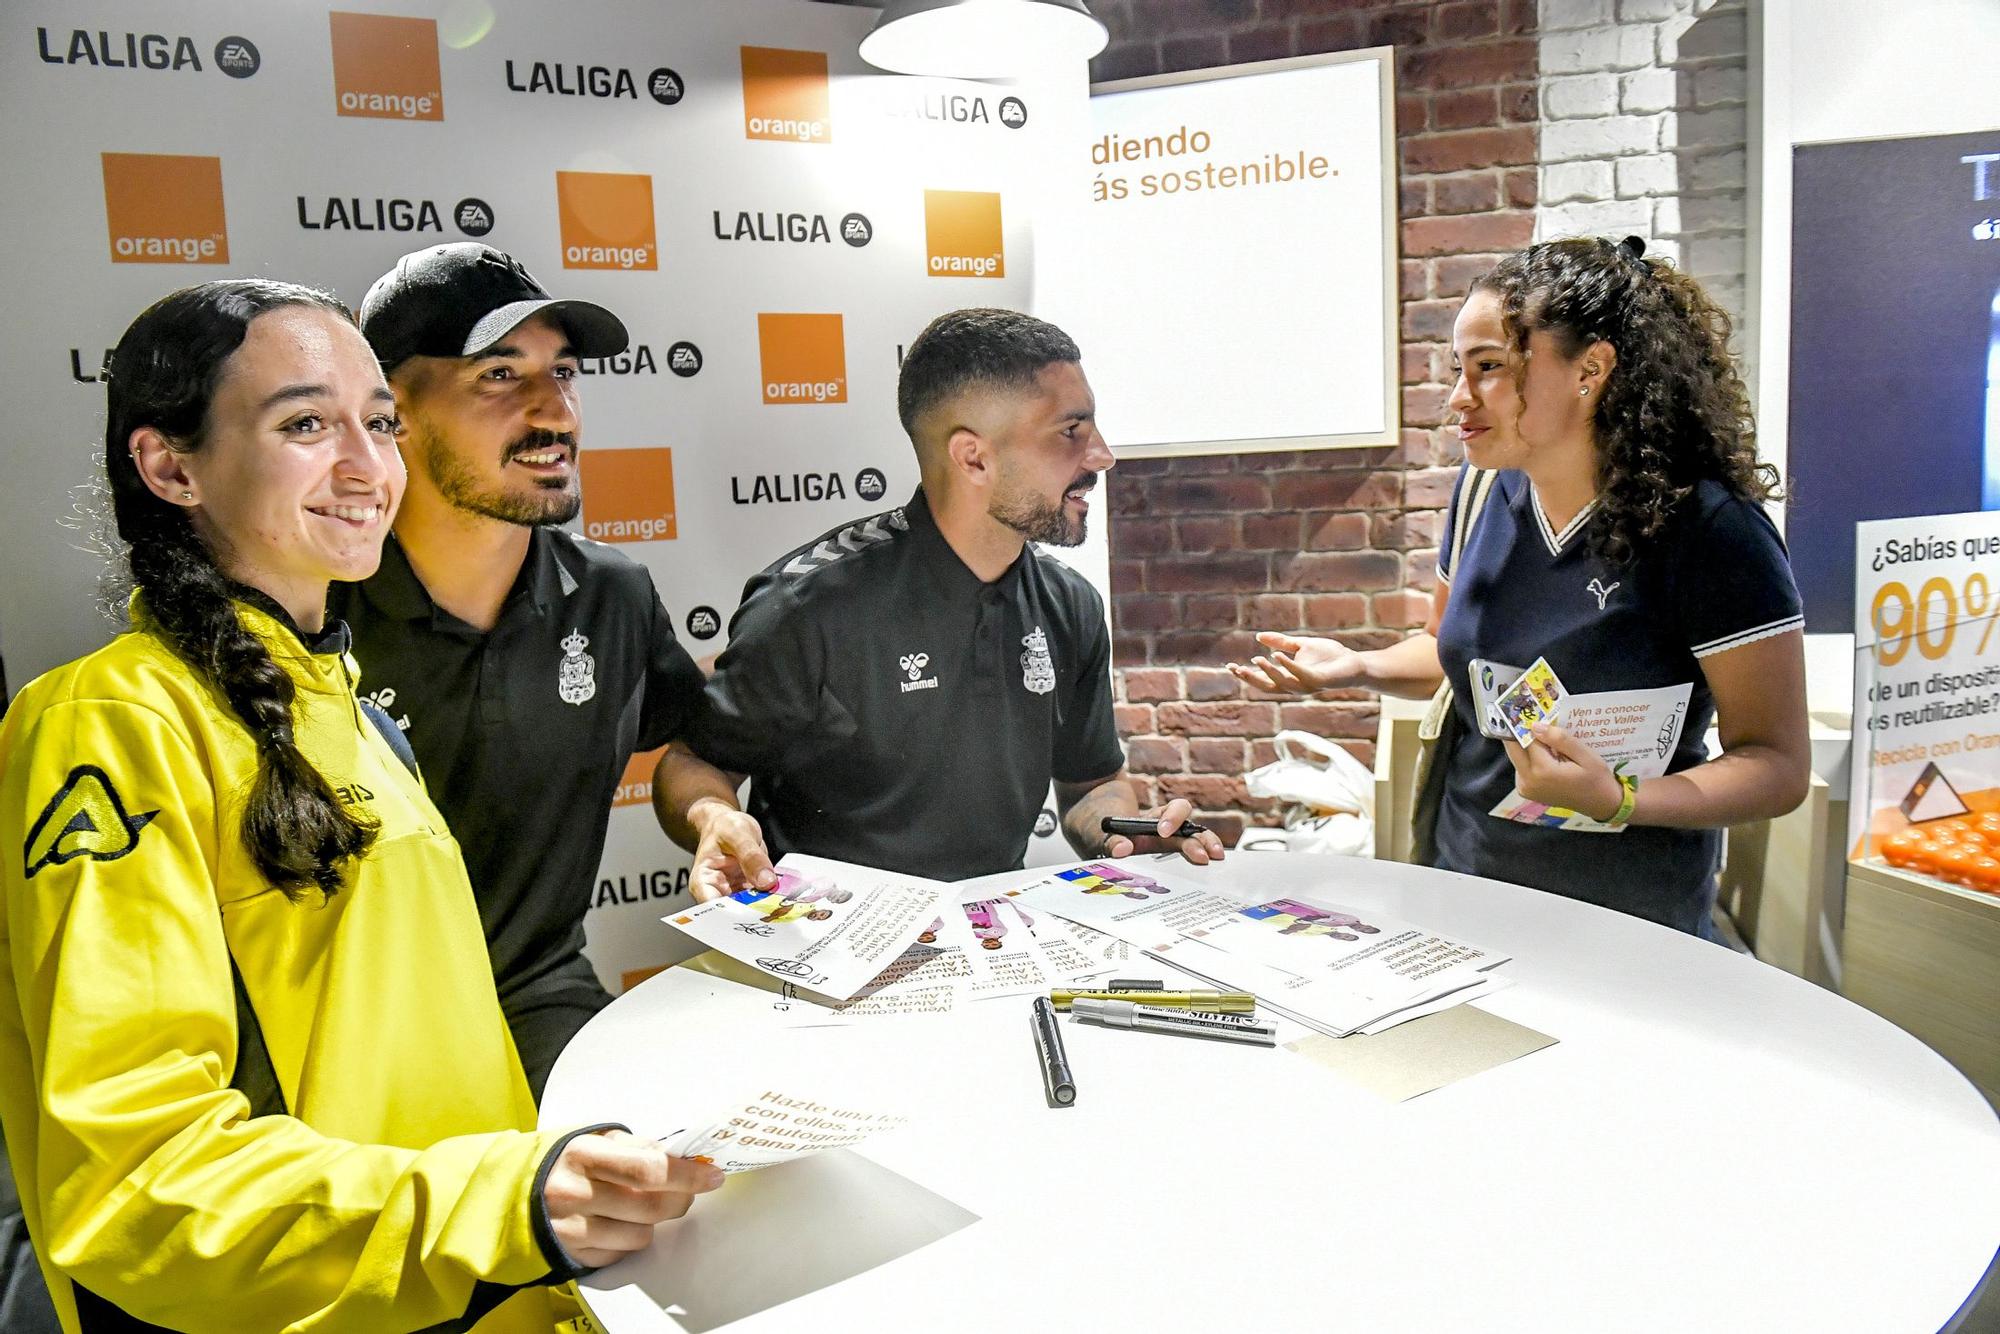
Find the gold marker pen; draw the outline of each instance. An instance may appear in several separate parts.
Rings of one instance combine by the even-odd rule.
[[[1276,1026],[1260,1023],[1241,1015],[1153,1007],[1121,1001],[1101,1001],[1079,996],[1072,1008],[1076,1019],[1108,1026],[1265,1046],[1276,1046]]]
[[[1254,1012],[1256,999],[1253,993],[1210,990],[1178,991],[1120,991],[1105,989],[1053,989],[1049,997],[1057,1010],[1070,1010],[1072,1001],[1079,998],[1125,1001],[1151,1006],[1242,1013]]]

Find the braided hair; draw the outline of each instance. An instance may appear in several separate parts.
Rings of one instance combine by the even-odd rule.
[[[343,862],[366,853],[377,831],[338,803],[327,780],[299,751],[294,732],[294,682],[257,636],[242,624],[233,600],[243,590],[225,576],[184,508],[156,496],[141,477],[130,451],[133,432],[151,426],[179,453],[196,453],[204,446],[209,409],[226,365],[259,315],[284,307],[309,305],[355,318],[333,295],[313,289],[265,280],[226,280],[181,289],[149,307],[124,333],[110,359],[105,464],[114,521],[134,587],[142,595],[153,632],[218,693],[255,741],[259,766],[244,809],[241,837],[260,873],[296,903],[313,887],[330,896],[340,888]]]
[[[1524,364],[1530,333],[1549,332],[1562,356],[1574,358],[1595,341],[1609,342],[1618,358],[1594,411],[1600,515],[1589,531],[1592,549],[1612,563],[1629,563],[1703,479],[1714,479],[1740,498],[1761,502],[1778,496],[1777,470],[1757,459],[1748,394],[1728,348],[1732,320],[1697,282],[1660,258],[1646,259],[1644,242],[1635,236],[1618,243],[1602,237],[1541,242],[1502,260],[1471,286],[1499,297],[1503,321]]]

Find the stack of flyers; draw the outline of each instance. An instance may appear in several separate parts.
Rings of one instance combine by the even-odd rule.
[[[955,896],[949,884],[800,854],[789,854],[777,864],[778,883],[768,890],[748,889],[674,913],[663,920],[706,945],[774,977],[837,1000],[847,1000],[895,961]]]
[[[1351,909],[1299,894],[1244,905],[1218,923],[1184,932],[1180,939],[1208,946],[1227,961],[1210,960],[1226,976],[1264,971],[1263,984],[1270,985],[1272,972],[1287,979],[1280,987],[1280,1004],[1301,1022],[1335,1036],[1374,1030],[1440,1008],[1436,1003],[1458,1004],[1488,990],[1488,972],[1508,957],[1372,912]]]
[[[1073,937],[1062,918],[1022,903],[1018,891],[995,893],[989,890],[969,892],[954,910],[944,911],[918,938],[919,946],[933,946],[962,957],[968,974],[967,998],[977,1000],[1039,992],[1105,968],[1103,952],[1089,952]]]
[[[1154,958],[1227,990],[1249,991],[1284,1017],[1334,1037],[1373,1031],[1496,991],[1502,984],[1488,974],[1508,957],[1373,912],[1346,908],[1293,888],[1224,893],[1197,887],[1152,864],[1141,870],[1115,863],[1089,863],[1059,872],[1019,893],[1023,901],[1124,938]]]
[[[1132,947],[1125,941],[1019,902],[1019,892],[967,891],[955,907],[945,907],[895,960],[845,999],[758,972],[749,965],[718,954],[703,955],[700,966],[709,973],[781,991],[790,1004],[784,1015],[789,1027],[815,1027],[877,1018],[949,1015],[965,1002],[1046,991],[1128,961]]]

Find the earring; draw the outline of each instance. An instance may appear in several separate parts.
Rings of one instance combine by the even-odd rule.
[[[183,489],[180,494],[183,501],[192,501],[194,497],[194,493],[190,490]]]
[[[1579,389],[1579,397],[1588,397],[1589,391],[1587,386]]]

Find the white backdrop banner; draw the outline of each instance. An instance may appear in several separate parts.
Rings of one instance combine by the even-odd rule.
[[[1082,68],[1044,84],[1006,86],[877,75],[854,52],[875,12],[795,0],[584,0],[559,6],[516,0],[323,8],[253,3],[28,0],[0,17],[0,114],[11,129],[0,155],[18,186],[1,200],[15,316],[0,336],[15,377],[4,431],[11,483],[0,491],[0,646],[15,684],[99,644],[116,628],[96,607],[102,559],[66,516],[101,452],[104,354],[136,312],[171,289],[220,276],[262,275],[332,288],[352,305],[402,252],[474,237],[517,255],[552,293],[598,301],[620,314],[633,334],[627,353],[585,365],[582,529],[648,565],[691,653],[717,653],[745,578],[787,548],[839,523],[900,503],[918,477],[893,404],[901,348],[936,313],[966,305],[1034,306],[1037,225],[1073,206],[1088,186],[1071,164],[1088,115]],[[677,938],[656,920],[685,894],[686,860],[660,833],[648,807],[649,757],[627,770],[588,921],[593,962],[614,991],[675,956]],[[1103,588],[1102,533],[1082,563]]]

